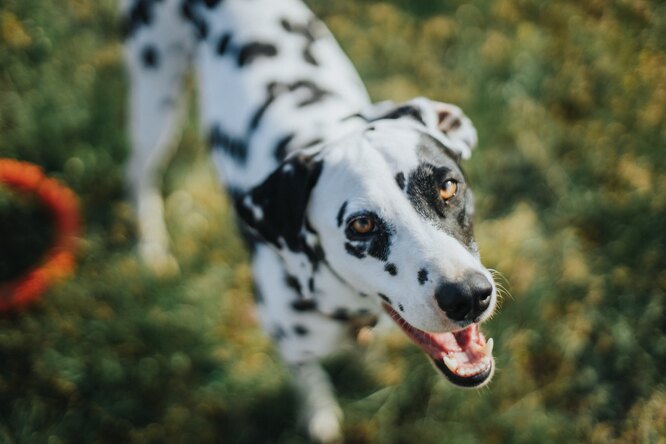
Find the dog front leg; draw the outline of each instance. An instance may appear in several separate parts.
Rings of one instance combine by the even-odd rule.
[[[273,249],[260,243],[256,245],[252,262],[258,313],[265,330],[271,335],[283,360],[290,370],[294,384],[300,395],[301,417],[312,441],[325,444],[342,442],[341,424],[342,412],[337,402],[331,382],[319,362],[321,358],[332,355],[344,342],[347,335],[347,327],[345,323],[320,314],[312,307],[295,307],[294,303],[300,297],[283,266],[283,261]]]
[[[194,38],[189,24],[180,16],[179,2],[171,1],[162,3],[125,2],[121,11],[125,22],[132,24],[126,37],[124,54],[129,75],[129,124],[132,149],[126,172],[136,212],[139,236],[139,255],[143,262],[159,274],[173,274],[179,267],[169,251],[169,238],[164,219],[163,201],[161,192],[162,176],[174,150],[180,133],[183,108],[183,84],[194,48]],[[135,21],[134,17],[141,8],[149,8],[148,14],[151,20],[146,19],[146,23]]]
[[[302,417],[310,437],[315,442],[325,444],[342,442],[341,424],[342,420],[342,411],[337,402],[329,377],[317,361],[308,361],[290,365],[290,369],[302,400]]]

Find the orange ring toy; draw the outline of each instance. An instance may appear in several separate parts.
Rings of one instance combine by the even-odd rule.
[[[53,216],[55,227],[55,240],[38,265],[21,276],[9,282],[0,282],[0,312],[20,309],[37,300],[53,283],[66,277],[74,270],[77,239],[80,229],[80,216],[78,200],[73,191],[56,180],[48,178],[44,175],[40,167],[32,164],[11,159],[0,159],[0,183],[17,192],[36,196],[39,202],[47,208]]]

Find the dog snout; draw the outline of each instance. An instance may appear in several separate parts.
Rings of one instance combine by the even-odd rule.
[[[468,276],[464,279],[458,282],[444,282],[439,285],[435,292],[435,298],[439,307],[443,310],[450,319],[455,321],[474,320],[488,308],[492,300],[493,287],[490,281],[482,274],[477,272]]]

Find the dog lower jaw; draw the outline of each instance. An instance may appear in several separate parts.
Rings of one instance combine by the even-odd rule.
[[[430,358],[435,367],[454,385],[464,388],[479,388],[485,385],[491,380],[494,373],[494,361],[491,357],[488,366],[479,372],[470,376],[460,376],[449,369],[443,360],[438,360],[430,356]]]
[[[462,387],[470,388],[482,386],[490,380],[494,372],[494,361],[492,356],[493,342],[492,338],[486,341],[478,323],[474,323],[456,332],[438,333],[425,332],[413,326],[406,321],[394,310],[390,306],[383,304],[385,310],[398,326],[406,333],[408,337],[426,353],[433,362],[436,368],[453,384]]]

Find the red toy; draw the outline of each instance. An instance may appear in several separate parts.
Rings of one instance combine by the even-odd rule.
[[[0,282],[0,312],[20,309],[40,298],[44,291],[55,282],[69,275],[74,270],[77,239],[80,228],[80,216],[78,200],[73,191],[56,180],[48,178],[44,175],[40,167],[32,164],[11,159],[0,159],[0,186],[4,186],[16,192],[35,196],[53,215],[56,236],[55,241],[38,264],[23,275],[9,282]]]

